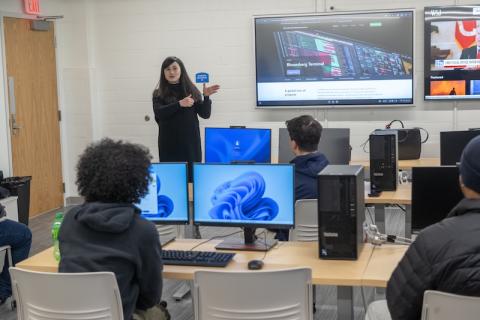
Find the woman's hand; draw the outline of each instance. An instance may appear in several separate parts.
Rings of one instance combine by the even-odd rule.
[[[209,96],[217,92],[220,88],[220,86],[218,85],[214,85],[207,87],[205,83],[203,85],[203,95],[205,96]]]
[[[179,101],[180,106],[185,108],[192,107],[195,101],[194,100],[190,93],[190,95],[186,97]]]

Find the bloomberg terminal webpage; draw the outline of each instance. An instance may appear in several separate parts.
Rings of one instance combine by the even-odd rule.
[[[413,12],[408,11],[386,12],[287,17],[256,18],[256,28],[257,106],[279,105],[306,105],[319,104],[323,105],[348,104],[411,104],[413,100]]]

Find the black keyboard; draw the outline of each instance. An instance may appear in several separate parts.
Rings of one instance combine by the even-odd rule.
[[[175,250],[162,250],[162,260],[165,265],[182,265],[193,266],[216,267],[224,267],[231,261],[235,254],[236,253],[230,253],[207,251],[197,251]]]

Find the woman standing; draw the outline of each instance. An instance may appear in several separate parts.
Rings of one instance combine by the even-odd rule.
[[[192,181],[192,166],[193,162],[200,162],[202,158],[201,146],[198,115],[205,119],[209,119],[211,112],[211,104],[210,95],[216,93],[221,86],[217,85],[207,86],[203,83],[203,100],[200,92],[192,82],[189,77],[182,61],[176,57],[171,56],[165,59],[162,64],[159,83],[153,93],[153,107],[156,121],[159,126],[159,135],[158,140],[159,158],[161,162],[169,162],[184,161],[188,162],[189,181]]]

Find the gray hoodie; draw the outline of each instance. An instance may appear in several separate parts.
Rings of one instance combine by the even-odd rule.
[[[161,249],[157,230],[152,223],[141,218],[138,209],[130,204],[125,204],[92,202],[72,208],[66,215],[60,228],[59,239],[61,257],[59,272],[83,272],[112,271],[116,276],[122,299],[124,318],[130,320],[135,309],[145,310],[160,302],[162,287],[162,273]]]

